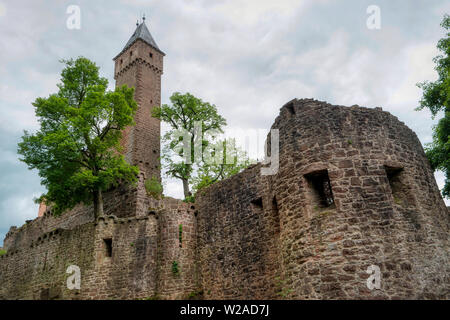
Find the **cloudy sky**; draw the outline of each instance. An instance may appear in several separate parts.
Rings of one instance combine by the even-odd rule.
[[[436,43],[444,34],[439,24],[445,12],[450,14],[450,2],[443,0],[350,1],[314,0],[183,0],[147,1],[142,0],[102,1],[86,1],[0,0],[0,147],[2,155],[0,159],[0,247],[6,233],[11,225],[20,225],[37,215],[37,207],[32,200],[43,192],[37,173],[28,170],[25,164],[18,161],[17,144],[23,131],[38,129],[31,102],[37,97],[55,92],[62,66],[58,61],[62,58],[85,56],[96,62],[101,68],[101,73],[110,80],[110,87],[114,86],[112,57],[119,53],[133,32],[138,18],[145,12],[147,24],[159,47],[166,53],[162,89],[162,100],[165,104],[173,91],[189,92],[217,105],[221,114],[227,119],[230,129],[268,129],[281,106],[292,98],[313,98],[343,105],[380,106],[393,114],[415,131],[423,144],[431,141],[433,121],[427,111],[415,112],[422,91],[415,86],[417,82],[436,79],[432,59],[437,54]],[[381,29],[368,29],[366,22],[370,15],[366,11],[371,4],[380,7]],[[68,9],[70,5],[80,6],[81,29],[67,29]],[[181,196],[181,185],[175,181],[165,181],[165,190],[168,195]],[[443,186],[443,175],[437,172],[436,177],[439,187]]]

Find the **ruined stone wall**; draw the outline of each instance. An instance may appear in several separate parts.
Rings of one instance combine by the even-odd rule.
[[[278,297],[277,293],[280,289],[279,264],[277,257],[279,250],[279,220],[277,211],[270,195],[270,187],[262,178],[260,174],[260,165],[256,165],[229,179],[216,183],[203,192],[199,192],[196,203],[198,210],[198,229],[199,261],[203,289],[206,298],[217,299],[272,299]]]
[[[199,236],[201,275],[207,298],[272,298],[274,292],[281,298],[299,299],[386,298],[448,298],[449,278],[449,216],[420,143],[415,134],[395,117],[378,109],[333,106],[323,102],[305,99],[292,101],[283,107],[272,128],[280,130],[280,168],[276,175],[258,178],[259,172],[249,170],[204,190],[197,203],[199,210]],[[381,289],[369,290],[366,285],[367,269],[371,264],[381,268]],[[269,262],[280,264],[271,281],[260,276]],[[257,215],[251,210],[253,198],[262,196],[262,209]],[[264,249],[268,239],[278,242],[278,251]],[[247,280],[247,287],[255,286],[248,294],[241,293],[239,283]],[[272,228],[267,225],[266,212],[276,212]],[[332,196],[328,195],[327,186],[331,187]],[[267,237],[267,230],[275,235]],[[275,291],[264,290],[274,286]]]
[[[29,221],[20,228],[15,227],[11,227],[4,240],[4,246],[6,250],[25,246],[38,237],[43,233],[52,231],[57,228],[70,229],[83,224],[94,221],[93,209],[93,205],[87,205],[79,204],[73,209],[59,216],[52,215],[51,207],[47,208],[43,216]],[[135,185],[123,185],[103,193],[104,207],[104,211],[105,215],[114,215],[118,217],[141,216],[146,214],[150,206],[154,206],[158,201],[147,196],[144,185],[145,177],[145,173],[141,172],[138,181]]]
[[[65,282],[67,277],[66,270],[69,265],[76,264],[81,268],[83,278],[92,270],[93,264],[92,254],[93,250],[95,229],[92,222],[69,230],[58,229],[54,231],[43,234],[26,245],[21,247],[8,250],[7,254],[0,256],[0,299],[45,299],[75,296],[76,291],[72,293],[66,290]]]
[[[141,205],[146,207],[134,216],[117,217],[111,213],[121,214],[120,207],[106,203],[110,201],[117,202],[125,201],[121,195],[123,190],[134,193],[138,191],[127,188],[121,190],[113,190],[105,200],[105,211],[110,214],[93,222],[92,206],[79,207],[56,218],[49,213],[43,217],[37,218],[11,233],[5,242],[9,245],[7,254],[0,257],[0,299],[133,299],[164,298],[169,299],[186,297],[192,292],[198,291],[198,284],[196,264],[196,227],[194,211],[189,205],[179,200],[168,198],[159,200],[142,196]],[[69,276],[66,272],[68,265],[78,265],[81,270],[81,290],[67,290],[66,281]],[[172,273],[172,261],[177,261],[179,268],[179,274]],[[179,225],[183,225],[181,247],[179,240]]]
[[[281,238],[283,248],[294,248],[282,252],[283,269],[292,298],[433,298],[441,298],[448,294],[449,279],[448,246],[449,218],[423,149],[416,135],[395,117],[381,110],[356,107],[339,107],[312,100],[294,100],[283,108],[273,127],[280,129],[280,170],[274,188],[279,205],[282,229]],[[334,198],[334,207],[319,208],[311,195],[315,193],[308,182],[307,175],[327,169]],[[382,274],[382,289],[369,291],[366,286],[367,267],[372,264],[380,267]]]
[[[159,264],[158,269],[158,293],[162,299],[182,299],[201,291],[198,275],[197,254],[197,225],[194,206],[172,198],[165,198],[162,202],[162,207],[157,216],[158,220],[158,260]]]
[[[101,218],[95,223],[91,222],[68,230],[59,229],[42,235],[27,246],[11,250],[5,255],[0,258],[0,297],[10,299],[130,299],[145,298],[153,296],[156,289],[157,241],[157,226],[155,217],[151,215],[144,217],[117,218],[113,216]],[[69,275],[65,272],[70,265],[75,265],[79,267],[81,272],[81,290],[68,290],[66,282]]]
[[[334,106],[314,100],[292,100],[283,107],[272,128],[279,129],[280,162],[278,173],[267,176],[261,175],[261,164],[255,165],[232,177],[200,191],[195,205],[168,198],[157,200],[146,195],[144,184],[147,175],[141,172],[137,186],[118,188],[105,193],[105,216],[93,222],[91,206],[80,206],[58,218],[47,214],[9,232],[4,243],[8,253],[0,257],[0,299],[100,299],[183,298],[203,290],[206,299],[408,299],[449,298],[449,216],[420,143],[415,134],[395,117],[379,109]],[[67,267],[73,264],[81,267],[81,290],[66,289]],[[367,268],[373,264],[381,269],[381,289],[367,289]]]

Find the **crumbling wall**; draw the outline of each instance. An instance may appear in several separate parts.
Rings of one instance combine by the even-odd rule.
[[[379,109],[335,106],[310,99],[294,99],[283,107],[272,128],[279,129],[280,166],[278,173],[272,176],[260,177],[258,170],[249,170],[204,190],[196,203],[199,209],[199,235],[201,273],[205,291],[212,288],[207,298],[273,298],[273,291],[264,289],[275,285],[275,292],[280,298],[299,299],[448,298],[449,276],[449,216],[420,143],[415,134],[395,117]],[[272,221],[278,238],[264,238],[269,227],[261,214],[253,215],[249,204],[255,196],[262,196],[262,204],[275,203],[277,220]],[[381,270],[381,288],[370,290],[367,286],[367,268],[373,264]],[[274,281],[258,280],[268,261],[279,261],[280,265],[272,275]],[[278,251],[264,250],[267,239],[279,239]],[[247,294],[241,293],[239,283],[250,279]]]
[[[449,298],[449,216],[420,143],[415,134],[395,117],[378,109],[334,106],[310,99],[294,100],[283,106],[272,128],[279,129],[280,168],[275,175],[261,176],[261,164],[255,165],[234,176],[200,191],[195,205],[169,198],[158,200],[147,196],[144,185],[145,173],[141,174],[137,186],[110,190],[105,195],[105,216],[93,221],[91,207],[79,207],[59,218],[47,214],[11,231],[4,242],[8,253],[0,257],[0,298],[7,299],[174,299],[197,295],[202,291],[206,299],[408,299]],[[69,290],[66,285],[68,265],[78,265],[81,270],[81,290]],[[371,265],[380,269],[380,289],[367,288],[368,270]]]
[[[274,207],[270,190],[263,181],[260,172],[260,165],[256,165],[229,179],[217,183],[205,190],[201,190],[197,196],[196,204],[198,209],[198,229],[199,261],[203,289],[206,298],[219,299],[264,299],[277,297],[280,282],[278,271],[278,260],[275,254],[280,251],[278,247],[279,227],[277,213]]]
[[[70,229],[83,224],[94,221],[93,205],[78,204],[75,208],[66,212],[59,216],[55,216],[52,212],[51,207],[47,207],[44,215],[33,220],[28,220],[21,228],[11,227],[4,240],[4,246],[6,250],[20,248],[27,245],[36,239],[43,233],[49,232],[58,228],[66,229]],[[138,182],[134,185],[122,185],[107,191],[103,192],[104,210],[104,215],[114,215],[118,217],[140,216],[144,216],[148,213],[148,208],[158,206],[159,200],[151,198],[147,194],[144,186],[146,177],[144,172],[140,172]]]
[[[159,298],[170,299],[184,299],[191,295],[199,295],[201,291],[198,275],[197,254],[197,225],[195,213],[195,206],[172,198],[166,198],[161,201],[162,206],[157,215],[158,221],[158,272],[158,291]]]
[[[69,266],[74,264],[80,267],[83,279],[88,275],[93,266],[92,254],[93,250],[95,229],[92,222],[69,230],[58,229],[42,234],[31,242],[19,249],[11,249],[4,255],[0,256],[0,299],[60,299],[64,297],[76,297],[78,293],[67,290],[66,279],[69,275],[65,273]]]
[[[134,188],[122,187],[105,194],[105,212],[110,213],[93,222],[92,206],[80,206],[58,217],[52,216],[50,212],[27,223],[19,229],[13,227],[6,240],[7,254],[0,257],[0,298],[5,299],[137,299],[182,298],[199,291],[196,267],[196,225],[194,211],[189,204],[172,198],[156,199],[147,196],[143,187],[144,175],[141,176],[140,182]],[[81,290],[68,290],[66,282],[69,275],[65,272],[70,265],[77,265],[81,271]],[[124,207],[139,208],[135,216],[124,214],[120,209]],[[179,271],[178,275],[172,272],[172,261],[178,262]],[[127,199],[135,199],[135,203],[127,202]],[[180,238],[179,229],[182,224],[182,233]]]
[[[171,206],[166,207],[158,207],[141,216],[118,218],[112,215],[99,218],[96,222],[90,222],[68,230],[60,229],[45,233],[19,248],[13,248],[0,257],[0,299],[134,299],[185,298],[192,292],[198,291],[198,286],[195,257],[196,247],[195,215],[186,203],[172,199],[165,199],[161,202]],[[70,265],[79,266],[81,273],[81,288],[77,290],[68,290],[67,280],[70,275],[65,272]],[[179,272],[176,276],[172,271],[172,263],[175,259],[179,264]],[[179,224],[183,225],[182,242],[180,247],[178,229]]]

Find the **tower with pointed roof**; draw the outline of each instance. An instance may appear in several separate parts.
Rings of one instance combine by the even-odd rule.
[[[126,44],[122,51],[113,59],[115,62],[115,68],[114,77],[116,81],[116,86],[126,85],[135,88],[135,99],[138,104],[138,109],[135,115],[135,125],[124,130],[121,143],[124,151],[125,157],[129,163],[136,165],[140,168],[141,172],[145,172],[146,178],[156,177],[160,181],[160,168],[159,164],[160,150],[160,121],[151,116],[151,111],[155,106],[159,106],[161,102],[161,77],[163,73],[163,59],[165,55],[157,45],[145,23],[145,17],[142,22],[137,24],[136,30]]]

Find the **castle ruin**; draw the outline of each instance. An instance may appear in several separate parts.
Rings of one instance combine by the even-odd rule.
[[[135,98],[139,106],[135,119],[136,125],[125,130],[122,141],[127,161],[140,167],[139,183],[133,188],[122,186],[104,193],[104,216],[94,220],[93,207],[80,205],[59,217],[53,216],[50,208],[45,208],[38,217],[19,228],[11,227],[4,241],[5,255],[0,256],[0,299],[180,299],[197,296],[207,299],[448,299],[450,290],[449,237],[449,215],[420,142],[414,132],[392,115],[378,108],[336,106],[311,99],[295,99],[283,105],[271,129],[279,129],[279,169],[275,175],[260,175],[264,164],[259,163],[232,177],[200,191],[194,204],[170,198],[155,199],[147,195],[144,184],[151,176],[160,179],[160,121],[151,117],[151,107],[161,103],[161,80],[164,56],[143,21],[137,28],[125,47],[114,59],[116,86],[125,84],[136,89]],[[77,265],[81,272],[81,289],[67,288],[68,268]],[[369,289],[367,268],[374,265],[380,269],[380,288]]]

